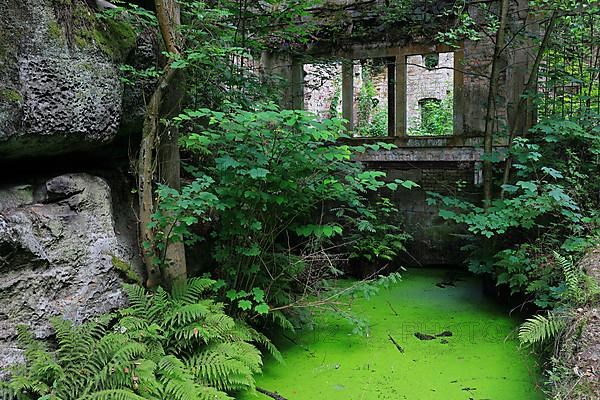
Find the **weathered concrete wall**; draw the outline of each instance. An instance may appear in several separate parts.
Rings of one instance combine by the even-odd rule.
[[[457,195],[472,201],[479,201],[481,190],[476,183],[480,179],[478,161],[482,151],[469,147],[454,147],[452,148],[401,148],[389,151],[368,153],[358,158],[369,168],[385,171],[389,179],[413,180],[420,186],[409,190],[403,189],[393,192],[387,191],[383,193],[391,198],[400,211],[405,222],[403,226],[414,238],[408,245],[408,254],[402,257],[402,263],[406,266],[433,265],[456,265],[464,263],[464,255],[460,249],[465,243],[466,232],[461,228],[439,217],[439,207],[427,204],[428,192],[435,192],[446,195]]]

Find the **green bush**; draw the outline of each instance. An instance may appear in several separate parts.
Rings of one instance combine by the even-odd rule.
[[[550,308],[560,303],[565,284],[562,270],[553,262],[552,253],[556,251],[577,256],[582,254],[586,247],[598,243],[600,222],[597,195],[600,185],[597,172],[600,143],[596,124],[590,122],[588,112],[574,119],[548,118],[541,121],[530,131],[530,138],[516,137],[511,149],[515,173],[509,183],[502,185],[502,195],[494,199],[487,209],[459,198],[430,193],[429,203],[440,205],[440,217],[464,225],[475,237],[467,248],[471,252],[468,268],[477,273],[493,273],[497,279],[498,284],[507,284],[513,292],[527,295],[539,307]],[[500,154],[494,154],[494,161],[501,160]]]
[[[344,138],[343,121],[336,119],[317,121],[313,115],[302,111],[282,110],[271,104],[258,111],[245,111],[235,108],[227,112],[217,112],[206,109],[188,110],[175,119],[187,132],[182,143],[196,161],[186,166],[194,180],[179,191],[163,187],[159,191],[161,206],[155,217],[155,223],[161,232],[161,243],[183,237],[190,243],[203,238],[193,228],[199,223],[211,226],[212,256],[217,265],[215,276],[223,280],[229,297],[236,300],[239,309],[245,313],[265,313],[265,303],[274,306],[289,304],[293,301],[294,287],[300,284],[300,276],[321,256],[325,259],[326,248],[335,242],[338,249],[345,236],[357,232],[370,236],[378,226],[372,222],[377,219],[376,211],[367,198],[384,187],[396,190],[400,185],[411,187],[414,183],[406,181],[384,182],[385,172],[365,171],[360,164],[352,160],[354,154],[383,147],[392,148],[387,144],[372,144],[364,146],[351,146],[337,141]],[[257,300],[250,294],[260,290],[265,292]],[[329,264],[332,273],[336,265]],[[165,246],[159,243],[159,251]]]

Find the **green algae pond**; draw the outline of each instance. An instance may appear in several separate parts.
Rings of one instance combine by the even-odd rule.
[[[370,298],[353,300],[349,312],[368,321],[368,328],[365,335],[353,334],[353,325],[331,311],[316,316],[317,327],[311,330],[303,330],[276,340],[287,364],[280,364],[270,358],[265,361],[263,374],[257,378],[257,386],[279,394],[289,400],[365,400],[369,399],[450,400],[532,400],[544,398],[538,387],[540,376],[534,358],[519,347],[514,333],[521,320],[510,316],[508,311],[483,294],[481,282],[472,276],[459,279],[451,286],[441,285],[446,271],[435,269],[413,269],[402,274],[402,281]],[[265,394],[241,394],[240,400],[270,399]]]

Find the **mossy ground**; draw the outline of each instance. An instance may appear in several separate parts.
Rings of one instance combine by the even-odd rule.
[[[302,331],[293,336],[296,346],[284,338],[278,341],[287,363],[283,366],[271,360],[266,361],[263,375],[258,378],[258,386],[278,392],[289,400],[317,399],[339,400],[380,399],[439,400],[470,399],[517,400],[532,400],[544,398],[537,388],[539,374],[534,359],[519,348],[513,332],[520,322],[517,318],[511,318],[505,310],[483,296],[480,283],[472,278],[457,281],[455,287],[440,288],[435,285],[442,280],[445,272],[438,270],[412,270],[404,274],[402,282],[371,299],[355,301],[350,310],[355,314],[368,318],[370,326],[368,337],[354,335],[350,324],[330,312],[317,317],[320,325],[313,331]],[[434,335],[447,330],[452,332],[452,337],[442,337],[427,341],[417,339],[413,333],[418,332]],[[237,398],[244,400],[269,398],[260,394],[245,394]],[[404,349],[402,354],[390,340],[389,335]]]

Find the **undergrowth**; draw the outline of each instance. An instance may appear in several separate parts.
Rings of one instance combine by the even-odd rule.
[[[12,368],[10,382],[0,383],[0,394],[9,399],[22,400],[36,399],[53,400],[95,399],[100,400],[199,400],[232,399],[231,395],[239,390],[255,390],[254,374],[261,371],[262,364],[261,353],[256,345],[262,346],[281,361],[280,354],[266,337],[244,323],[233,319],[224,312],[224,304],[210,300],[215,282],[209,279],[195,278],[183,283],[176,283],[169,293],[161,288],[151,293],[137,285],[124,285],[131,305],[127,308],[80,325],[58,317],[51,321],[56,334],[57,349],[53,350],[45,342],[34,339],[26,327],[20,327],[18,338],[25,351],[26,363]]]

